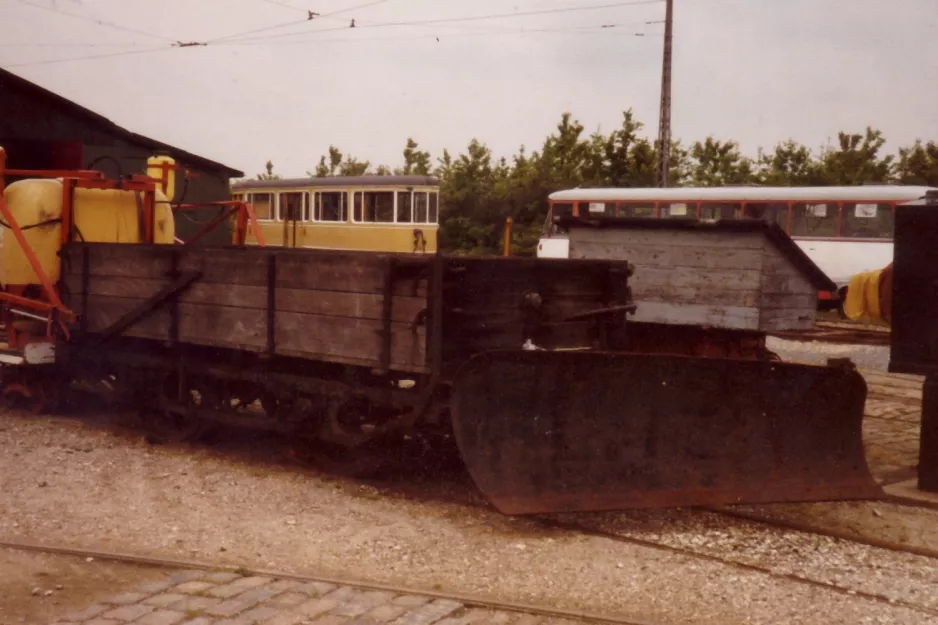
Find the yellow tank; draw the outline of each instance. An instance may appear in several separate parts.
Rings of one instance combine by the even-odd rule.
[[[15,220],[24,231],[24,236],[38,258],[40,265],[53,282],[58,281],[60,273],[61,222],[57,221],[28,229],[32,225],[62,219],[62,181],[46,179],[28,179],[10,184],[5,190],[4,197]],[[74,238],[79,241],[94,242],[141,243],[138,225],[138,205],[134,192],[126,191],[90,189],[75,189],[73,216],[77,231]],[[5,227],[0,227],[0,285],[39,284],[39,279],[11,231]],[[162,191],[156,190],[154,241],[160,244],[173,244],[175,239],[175,225],[171,207]]]
[[[17,224],[22,228],[34,224],[60,219],[62,214],[62,183],[55,180],[23,180],[12,183],[5,189],[4,198]],[[39,280],[11,230],[5,225],[0,228],[0,284],[11,285],[38,284]],[[25,239],[36,254],[45,273],[54,281],[58,279],[60,262],[57,254],[61,246],[61,222],[56,222],[22,231]]]
[[[157,179],[162,179],[164,174],[162,165],[165,163],[170,166],[166,172],[167,179],[164,193],[165,197],[171,200],[175,198],[175,182],[176,172],[173,168],[175,165],[175,160],[168,156],[153,156],[148,159],[147,164],[147,176]]]

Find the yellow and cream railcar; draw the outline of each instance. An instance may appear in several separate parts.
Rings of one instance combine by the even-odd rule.
[[[252,205],[266,244],[287,247],[390,252],[432,253],[436,251],[439,216],[439,180],[431,176],[400,175],[382,176],[363,176],[241,181],[232,185],[233,199],[245,201]],[[257,244],[256,234],[249,225],[247,244]]]

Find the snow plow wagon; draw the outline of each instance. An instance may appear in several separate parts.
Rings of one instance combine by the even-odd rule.
[[[59,172],[4,170],[0,151],[0,285],[4,343],[0,354],[3,394],[38,412],[56,409],[68,388],[100,389],[140,408],[146,428],[191,440],[218,424],[284,432],[330,459],[366,456],[379,443],[429,431],[451,435],[476,486],[498,511],[510,514],[743,503],[875,498],[880,494],[864,459],[861,429],[866,390],[862,377],[847,363],[813,366],[780,362],[765,346],[766,329],[801,323],[823,277],[771,227],[683,224],[674,232],[632,220],[571,224],[571,260],[278,248],[245,244],[248,232],[260,232],[251,205],[237,200],[216,204],[233,229],[231,246],[192,245],[174,238],[174,217],[196,207],[171,204],[173,167],[162,167],[162,177],[135,175],[112,181],[93,171]],[[726,234],[736,238],[736,252],[706,252]],[[625,232],[635,244],[623,255],[610,253]],[[4,175],[20,178],[4,188]]]

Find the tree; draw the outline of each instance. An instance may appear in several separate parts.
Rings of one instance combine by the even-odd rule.
[[[282,179],[282,176],[273,173],[274,164],[269,159],[265,165],[266,173],[258,174],[256,177],[257,180],[278,180]]]
[[[736,141],[721,142],[709,136],[705,142],[696,141],[690,149],[690,178],[689,183],[693,186],[710,187],[715,186],[748,184],[754,182],[753,165],[752,160],[741,155]]]
[[[790,139],[784,142],[777,144],[772,153],[764,153],[760,148],[757,160],[758,170],[756,176],[759,183],[768,186],[819,186],[825,184],[821,163],[813,156],[810,149]]]
[[[924,145],[920,139],[911,146],[899,149],[899,160],[895,167],[896,178],[900,183],[910,185],[938,186],[938,145],[933,140]]]
[[[821,158],[822,174],[827,184],[847,186],[869,183],[887,183],[891,178],[894,156],[889,155],[882,157],[878,154],[885,143],[881,131],[867,127],[865,134],[849,134],[842,132],[838,133],[838,149],[826,149]]]
[[[406,175],[429,175],[431,170],[431,157],[429,152],[419,150],[417,142],[411,138],[408,138],[406,147],[403,151],[404,163],[404,167],[396,171],[396,173]]]
[[[318,177],[343,176],[359,176],[367,174],[372,164],[368,161],[361,161],[351,156],[344,155],[339,149],[334,146],[330,145],[328,151],[328,163],[326,156],[322,156],[315,170],[312,172],[307,171],[307,175]]]

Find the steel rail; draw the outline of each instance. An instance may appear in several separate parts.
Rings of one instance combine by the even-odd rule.
[[[260,568],[208,563],[194,560],[136,555],[118,552],[83,549],[4,539],[0,541],[0,548],[55,555],[87,558],[145,566],[181,570],[222,571],[247,576],[258,576],[302,582],[318,582],[367,590],[385,591],[405,595],[415,595],[455,601],[471,608],[481,608],[500,611],[532,614],[549,618],[570,619],[592,623],[614,625],[663,625],[659,623],[622,616],[608,616],[582,611],[487,599],[479,596],[456,593],[446,593],[396,585],[280,571]]]
[[[624,536],[615,533],[581,526],[577,524],[547,519],[537,519],[537,523],[553,529],[573,532],[614,541],[636,545],[661,551],[709,561],[749,572],[760,573],[773,578],[794,582],[806,586],[828,590],[844,596],[854,597],[894,607],[901,607],[932,616],[938,616],[938,610],[897,599],[893,599],[881,594],[848,588],[837,584],[815,580],[792,573],[779,573],[768,567],[741,562],[715,555],[703,553],[688,548],[672,546],[646,539]]]

